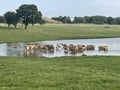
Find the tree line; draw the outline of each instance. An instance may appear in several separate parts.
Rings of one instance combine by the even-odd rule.
[[[20,23],[24,24],[25,28],[26,29],[29,24],[35,25],[33,24],[38,23],[42,24],[46,22],[42,19],[42,15],[41,11],[38,11],[38,9],[36,5],[32,4],[28,5],[29,4],[25,4],[21,5],[17,10],[16,8],[16,12],[9,11],[4,14],[4,16],[0,16],[0,23],[2,23],[6,22],[8,25],[9,28],[11,24],[15,26],[16,27],[18,23]],[[86,24],[84,23],[101,24],[120,24],[120,17],[115,17],[117,18],[112,17],[109,17],[98,15],[94,16],[90,16],[78,17],[77,16],[73,18],[73,20],[71,20],[71,18],[68,16],[64,16],[52,17],[53,20],[59,21],[63,23],[70,23],[77,24],[82,23]]]
[[[6,22],[8,25],[9,28],[11,24],[15,26],[16,27],[18,22],[19,22],[25,25],[25,30],[29,24],[35,25],[33,24],[38,23],[40,23],[41,24],[45,22],[42,20],[42,13],[39,11],[38,10],[37,6],[33,4],[29,5],[28,4],[25,4],[21,5],[17,10],[16,8],[16,12],[9,11],[4,14],[4,16],[0,16],[0,23]]]
[[[72,21],[71,18],[68,16],[62,16],[56,17],[52,17],[52,19],[65,23],[72,23],[76,24],[81,23],[88,23],[92,24],[90,23],[95,24],[120,24],[120,17],[112,18],[114,17],[109,17],[97,15],[95,16],[90,16],[78,17],[74,17],[74,18]]]

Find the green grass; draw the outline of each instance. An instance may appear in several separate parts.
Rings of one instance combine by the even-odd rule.
[[[79,56],[77,57],[69,57],[51,58],[33,57],[29,58],[11,57],[0,57],[0,90],[119,90],[120,88],[120,57],[108,56],[104,57],[100,56],[96,56],[86,57]],[[13,28],[15,27],[8,28],[6,24],[0,24],[0,43],[13,42],[23,42],[38,41],[49,40],[68,39],[89,38],[95,38],[116,37],[120,37],[120,26],[118,25],[110,25],[110,28],[105,28],[106,25],[85,25],[81,24],[81,25],[77,24],[73,25],[74,24],[51,24],[39,25],[31,26],[30,24],[27,30],[22,29],[22,25],[18,25],[18,28]]]
[[[53,24],[37,25],[33,26],[29,25],[27,30],[22,29],[22,26],[20,25],[18,25],[18,28],[12,28],[14,27],[10,28],[6,27],[8,25],[2,24],[0,24],[0,43],[5,42],[22,42],[35,41],[52,40],[70,39],[89,38],[97,38],[104,37],[102,38],[109,37],[120,37],[120,26],[118,25],[110,25],[110,28],[105,28],[106,25],[91,25],[85,24],[87,25],[81,24],[82,25],[78,24]]]
[[[1,57],[0,60],[0,90],[119,90],[120,88],[120,63],[120,57],[101,57],[96,56],[92,57],[72,57],[52,58],[27,58],[19,58],[5,57]]]

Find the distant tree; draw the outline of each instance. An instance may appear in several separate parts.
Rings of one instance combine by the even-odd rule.
[[[56,17],[52,17],[53,20],[55,20],[65,23],[87,23],[100,24],[120,24],[120,17],[115,17],[117,18],[103,16],[99,15],[95,15],[97,16],[90,16],[78,17],[74,17],[73,21],[70,20],[72,19],[68,16],[62,16]]]
[[[71,23],[71,18],[68,16],[64,16],[62,22],[65,23]]]
[[[58,16],[60,17],[54,17],[51,19],[63,22],[63,16]]]
[[[82,17],[74,17],[73,23],[85,23],[85,19]]]
[[[55,20],[65,23],[71,23],[72,22],[70,17],[68,16],[60,16],[58,17],[52,17],[53,20]]]
[[[88,16],[84,16],[85,23],[92,23],[92,18]]]
[[[92,23],[97,24],[103,24],[107,22],[107,18],[105,16],[101,16],[97,15],[98,16],[93,16],[91,17],[92,21]]]
[[[52,17],[52,19],[57,21],[61,21],[60,17],[63,17],[61,16],[57,17]]]
[[[5,20],[4,16],[0,16],[0,23],[4,23],[5,21]]]
[[[120,17],[116,17],[116,24],[120,24]]]
[[[110,24],[115,24],[116,23],[116,19],[112,17],[108,17],[107,19],[107,23]]]
[[[16,9],[17,15],[20,19],[21,17],[23,21],[23,24],[25,24],[25,30],[30,22],[33,26],[34,23],[41,23],[42,19],[42,15],[40,11],[38,11],[37,6],[32,4],[31,5],[23,4],[25,5],[21,5],[17,10]]]
[[[78,18],[76,17],[74,17],[73,23],[78,23]]]
[[[10,27],[11,23],[12,24],[16,27],[19,19],[18,18],[15,12],[9,12],[11,11],[7,12],[4,14],[4,16],[6,20],[7,25],[8,23],[8,27]]]

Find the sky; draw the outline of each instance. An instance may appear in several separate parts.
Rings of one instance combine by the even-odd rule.
[[[0,15],[5,15],[3,14],[7,12],[8,11],[14,11],[19,8],[20,5],[27,4],[35,4],[38,8],[38,10],[42,12],[43,16],[47,17],[51,17],[66,16],[70,16],[72,18],[76,16],[88,16],[101,15],[106,16],[119,17],[120,15],[120,0],[0,0]]]

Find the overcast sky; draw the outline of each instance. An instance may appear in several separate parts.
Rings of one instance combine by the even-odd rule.
[[[20,5],[25,4],[33,4],[37,5],[38,9],[42,12],[43,16],[51,17],[55,17],[56,15],[56,17],[61,15],[62,16],[68,16],[72,17],[79,16],[89,16],[98,15],[109,16],[116,17],[120,16],[120,0],[0,0],[0,15],[2,15],[8,11],[15,11]]]

